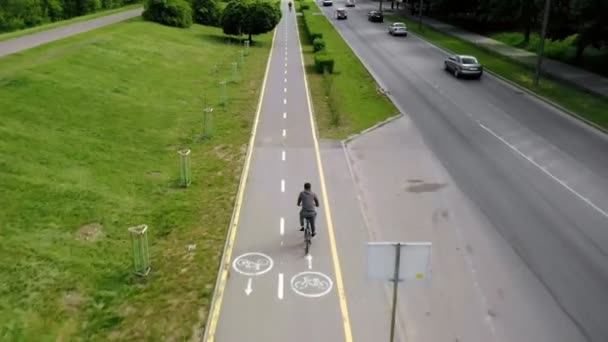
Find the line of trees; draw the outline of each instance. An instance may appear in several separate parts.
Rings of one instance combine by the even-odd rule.
[[[531,33],[538,30],[541,23],[545,0],[424,0],[426,7],[430,9],[432,16],[453,18],[467,20],[477,26],[481,30],[495,28],[520,29],[525,37],[524,44],[529,43]],[[577,49],[576,58],[580,59],[585,49],[590,46],[598,48],[608,46],[608,0],[551,0],[551,10],[547,38],[555,40],[561,40],[572,35],[576,36],[575,42]],[[413,6],[419,0],[408,0]]]
[[[127,5],[141,2],[141,0],[0,0],[0,32],[8,32],[35,26],[47,23],[63,20],[91,13],[99,10],[117,8]]]

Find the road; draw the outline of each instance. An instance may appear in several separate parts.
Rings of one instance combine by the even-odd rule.
[[[236,208],[232,230],[224,257],[226,267],[221,269],[205,340],[211,341],[350,341],[351,337],[346,302],[340,294],[343,287],[335,244],[332,239],[331,222],[323,189],[315,137],[313,131],[295,15],[286,11],[286,2],[282,2],[284,16],[277,28],[253,135],[254,143],[244,170],[246,180],[239,193],[240,200]],[[322,203],[317,218],[318,224],[324,227],[314,239],[311,248],[311,259],[305,259],[303,233],[299,231],[297,198],[305,182],[311,182]]]
[[[141,15],[143,9],[139,8],[90,20],[72,24],[12,39],[0,42],[0,57],[12,54],[44,44],[78,34],[129,19]]]
[[[511,313],[513,322],[527,315],[519,310],[523,307],[538,310],[538,317],[529,317],[533,324],[547,319],[544,315],[555,317],[542,326],[562,329],[566,333],[554,341],[604,341],[608,340],[608,186],[608,138],[550,106],[487,74],[480,80],[458,80],[444,72],[442,63],[446,53],[411,35],[405,38],[388,36],[385,24],[368,23],[366,12],[378,5],[360,1],[345,21],[331,21],[406,116],[407,123],[398,123],[406,128],[390,133],[389,139],[407,128],[424,139],[424,146],[429,146],[441,165],[428,169],[427,178],[436,178],[442,168],[448,172],[442,178],[450,180],[466,196],[459,199],[464,202],[470,201],[473,208],[460,208],[465,211],[477,210],[480,216],[471,222],[482,222],[479,234],[493,234],[484,229],[491,228],[517,257],[504,269],[486,262],[487,271],[478,271],[479,293],[496,291],[483,289],[484,285],[507,275],[506,281],[527,284],[512,295],[523,299],[520,307],[503,308]],[[360,190],[371,217],[387,222],[387,216],[397,216],[398,209],[388,204],[381,188],[391,192],[389,175],[385,171],[367,179],[367,187]],[[503,322],[504,336],[528,336],[528,340],[541,340],[542,330],[523,332],[506,332],[515,327]],[[489,340],[500,340],[501,317],[490,311],[488,316],[495,321]],[[499,262],[498,255],[510,253],[493,237],[497,250],[488,250],[488,257]],[[368,176],[372,173],[364,165],[354,170]],[[362,162],[353,146],[353,162]],[[532,280],[522,280],[525,272],[531,272]],[[525,265],[526,271],[514,271],[518,264]],[[330,19],[334,9],[326,8],[325,12]],[[549,298],[534,302],[539,295]],[[376,145],[373,153],[381,153]],[[365,179],[357,185],[365,187]],[[530,323],[519,322],[523,327]]]

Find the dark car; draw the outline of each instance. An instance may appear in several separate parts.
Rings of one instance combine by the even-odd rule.
[[[338,20],[347,19],[347,12],[345,8],[338,8],[336,11],[336,17]]]
[[[323,6],[333,6],[333,1],[331,0],[323,0],[322,3]]]
[[[475,57],[466,55],[453,55],[444,61],[444,66],[445,70],[451,72],[457,78],[464,76],[471,76],[475,78],[480,78],[483,73],[483,67],[478,61]]]
[[[368,14],[368,20],[371,22],[383,22],[383,16],[382,12],[376,11],[370,11]]]

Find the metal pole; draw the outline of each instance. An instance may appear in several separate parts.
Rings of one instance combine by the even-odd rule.
[[[423,0],[420,0],[419,11],[419,18],[418,22],[419,30],[422,30],[422,14],[423,4]]]
[[[395,245],[396,249],[396,254],[395,265],[394,276],[393,283],[394,281],[393,301],[390,336],[390,342],[394,341],[395,324],[396,316],[397,301],[398,293],[399,273],[400,263],[400,249],[401,243],[398,243]]]
[[[546,0],[544,12],[543,21],[541,32],[540,42],[537,55],[537,62],[535,75],[534,82],[534,86],[538,86],[540,77],[541,71],[542,60],[544,52],[544,43],[549,16],[550,6],[550,0]]]
[[[380,0],[379,5],[379,12],[383,12],[382,11],[383,5],[382,7],[383,3],[383,0]]]

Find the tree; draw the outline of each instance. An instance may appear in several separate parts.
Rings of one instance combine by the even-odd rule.
[[[523,30],[524,38],[523,44],[526,45],[530,42],[530,36],[532,29],[536,24],[542,7],[542,0],[487,0],[481,5],[484,7],[487,14],[487,21],[492,22],[497,22],[516,24]]]
[[[193,19],[196,23],[204,25],[215,26],[219,26],[220,18],[220,11],[217,2],[214,0],[191,0],[191,4],[193,12]]]
[[[281,13],[278,4],[263,0],[252,0],[246,1],[234,0],[229,2],[222,14],[222,26],[224,34],[236,35],[240,35],[244,34],[248,35],[248,40],[252,42],[252,36],[270,32],[276,27],[281,17]]]
[[[165,25],[184,28],[189,28],[192,24],[192,10],[189,3],[184,0],[147,0],[145,4],[145,9],[142,15],[145,20],[157,22]]]
[[[580,60],[586,47],[591,46],[599,48],[608,44],[608,0],[573,0],[569,12],[572,22],[577,34],[576,45],[576,59]]]

